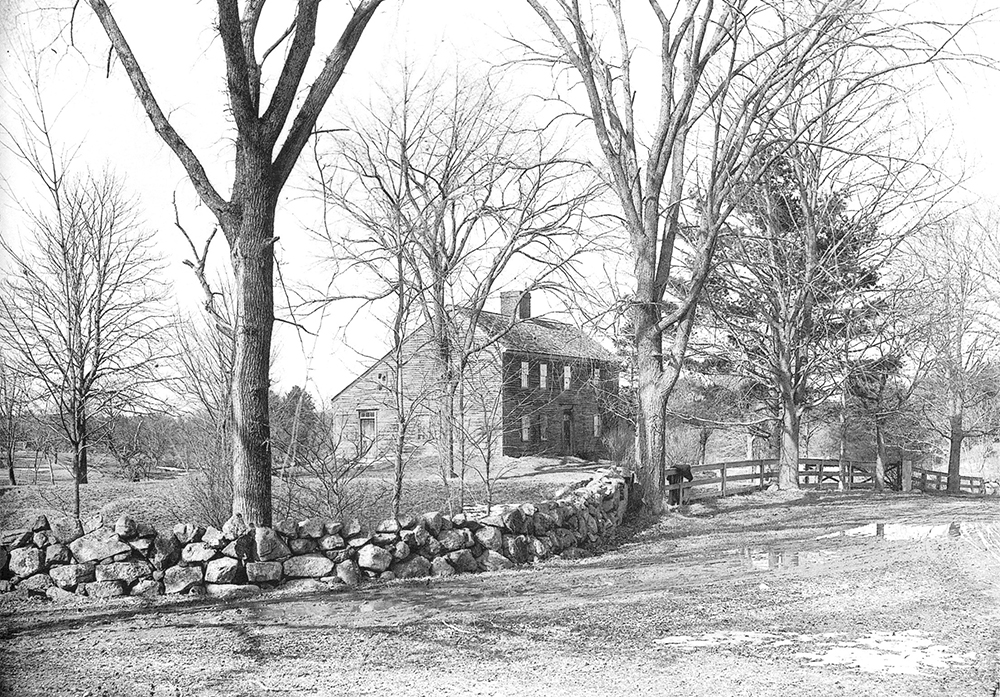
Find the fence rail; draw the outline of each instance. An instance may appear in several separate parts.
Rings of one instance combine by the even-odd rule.
[[[683,501],[709,496],[726,496],[765,488],[777,480],[777,459],[755,459],[692,466],[693,481],[683,480],[680,471],[674,468],[668,469],[668,491],[678,492]],[[856,489],[872,489],[875,485],[875,463],[870,461],[842,461],[829,459],[800,458],[798,475],[800,486],[819,488]],[[947,489],[947,473],[913,467],[909,462],[903,463],[897,462],[886,465],[886,486],[893,489],[918,489],[924,491],[941,491]],[[961,476],[961,491],[976,494],[985,494],[985,480],[980,477]],[[909,474],[910,487],[903,487],[903,480]]]

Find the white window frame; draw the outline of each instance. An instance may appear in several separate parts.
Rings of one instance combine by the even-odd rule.
[[[525,415],[521,417],[521,442],[530,442],[531,438],[531,419],[530,415]]]
[[[529,361],[521,361],[520,368],[521,388],[529,388]]]
[[[602,420],[600,414],[595,414],[593,417],[593,437],[600,437],[602,434]]]
[[[547,388],[548,368],[548,363],[539,363],[539,387],[543,389]]]
[[[596,366],[593,370],[593,380],[595,384],[599,385],[601,381],[601,368]]]
[[[565,365],[563,369],[563,390],[569,390],[571,386],[572,374],[572,369],[570,365]]]
[[[541,414],[540,417],[539,429],[540,437],[540,441],[548,441],[547,433],[548,427],[548,419],[547,414]]]
[[[378,409],[358,409],[359,442],[363,450],[367,451],[375,442],[377,438],[378,428]],[[366,443],[363,424],[366,421],[371,421],[372,425],[372,434],[370,440]]]

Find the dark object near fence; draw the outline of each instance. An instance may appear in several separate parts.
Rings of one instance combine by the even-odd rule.
[[[689,481],[693,481],[694,476],[692,470],[691,465],[683,464],[679,464],[669,469],[667,478],[668,484],[668,501],[670,505],[680,505],[682,502],[682,489],[680,486],[684,480]]]

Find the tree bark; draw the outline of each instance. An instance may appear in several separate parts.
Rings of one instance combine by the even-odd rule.
[[[887,454],[884,432],[880,419],[876,416],[875,423],[876,457],[874,473],[873,477],[875,490],[882,493],[885,489],[885,478]]]
[[[785,403],[782,410],[781,441],[778,475],[778,489],[798,489],[799,440],[801,425],[801,417],[794,403]]]
[[[231,257],[234,270],[236,299],[235,340],[232,392],[233,513],[242,515],[245,521],[251,526],[270,526],[272,522],[271,507],[271,454],[268,393],[273,316],[274,213],[275,202],[263,172],[242,191],[242,219],[237,230],[227,236],[231,241]]]
[[[947,492],[956,494],[961,492],[961,458],[962,444],[964,439],[963,414],[959,407],[949,418],[949,451]]]

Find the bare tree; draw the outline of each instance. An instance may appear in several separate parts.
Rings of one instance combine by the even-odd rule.
[[[234,355],[232,401],[233,512],[242,514],[249,523],[268,525],[271,521],[271,458],[268,413],[269,371],[274,314],[274,265],[275,221],[280,195],[327,102],[340,79],[364,31],[383,0],[361,0],[352,9],[338,40],[326,53],[311,85],[301,86],[316,48],[320,0],[297,0],[284,30],[269,46],[258,46],[266,0],[250,0],[242,5],[235,0],[220,0],[214,29],[218,34],[225,59],[227,113],[233,125],[229,197],[208,175],[202,161],[171,122],[169,111],[157,96],[106,0],[87,0],[111,43],[111,50],[127,74],[136,95],[156,133],[178,158],[200,199],[215,216],[229,245],[235,290]],[[266,73],[268,57],[284,56],[275,74]],[[279,16],[273,14],[266,24],[273,27]]]
[[[795,2],[778,4],[753,0],[650,2],[648,16],[625,14],[620,0],[582,5],[576,0],[527,0],[549,30],[553,42],[548,48],[530,47],[529,60],[559,70],[568,68],[579,81],[587,102],[584,112],[594,129],[630,248],[635,288],[629,303],[636,344],[640,474],[651,486],[654,507],[665,483],[664,418],[667,402],[681,372],[697,308],[719,236],[740,201],[738,190],[768,171],[767,163],[780,157],[804,136],[803,128],[822,119],[826,111],[810,114],[800,126],[777,138],[771,125],[801,98],[803,89],[817,89],[816,71],[849,49],[855,71],[839,79],[837,104],[852,95],[876,88],[893,72],[941,57],[955,31],[944,27],[940,43],[923,38],[933,23],[901,25],[859,1],[831,3]],[[634,79],[632,65],[638,55],[629,22],[633,19],[658,28],[658,82],[645,91]],[[655,116],[645,123],[640,100],[647,102]],[[605,42],[601,26],[611,27],[610,40]],[[695,221],[687,229],[685,216]]]
[[[28,414],[29,397],[27,377],[15,371],[0,352],[0,444],[7,467],[9,482],[12,486],[17,484],[16,480],[15,465],[16,447],[19,440],[24,439],[27,432],[26,421]]]

